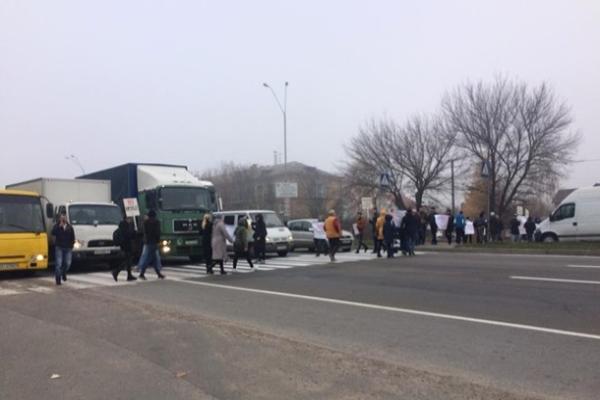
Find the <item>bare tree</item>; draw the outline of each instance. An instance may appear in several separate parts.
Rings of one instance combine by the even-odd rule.
[[[570,110],[565,103],[558,100],[552,90],[544,83],[539,86],[531,88],[525,83],[519,83],[503,78],[497,78],[492,84],[476,83],[466,83],[444,97],[442,105],[448,127],[459,134],[459,145],[473,155],[479,165],[487,160],[490,167],[490,202],[492,211],[496,211],[501,215],[507,211],[514,200],[528,197],[553,186],[562,174],[563,168],[570,161],[579,139],[578,135],[567,131],[572,121]]]
[[[402,168],[407,179],[414,191],[415,200],[417,209],[421,207],[426,191],[435,192],[445,188],[450,179],[448,172],[448,167],[451,161],[457,158],[455,146],[456,134],[452,131],[448,132],[440,119],[421,116],[416,116],[407,121],[396,138],[399,142],[394,146],[398,149],[393,154],[395,162]],[[457,164],[461,164],[459,158]]]
[[[405,190],[413,190],[417,208],[421,207],[426,192],[433,192],[441,190],[449,179],[447,172],[449,163],[454,157],[454,142],[456,137],[454,133],[448,133],[439,119],[420,116],[416,116],[409,120],[402,127],[390,119],[373,120],[360,130],[359,135],[352,139],[346,150],[350,160],[346,166],[345,175],[349,184],[372,192],[379,187],[378,175],[383,172],[391,173],[390,186],[384,189],[393,195],[396,205],[401,208],[406,208],[406,202],[403,196]]]

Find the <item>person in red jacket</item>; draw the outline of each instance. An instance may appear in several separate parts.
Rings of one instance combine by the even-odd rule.
[[[357,214],[357,218],[355,222],[356,233],[356,238],[358,243],[356,251],[357,255],[359,253],[360,249],[364,247],[365,254],[368,250],[368,246],[364,243],[364,231],[367,225],[367,220],[363,216],[360,210]]]

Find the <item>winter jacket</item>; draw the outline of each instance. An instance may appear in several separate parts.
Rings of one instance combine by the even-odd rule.
[[[213,226],[211,242],[212,252],[212,256],[213,260],[227,260],[227,239],[231,242],[234,241],[230,234],[228,233],[223,221],[217,221]]]
[[[254,239],[257,241],[264,241],[266,240],[267,232],[266,226],[263,220],[258,220],[253,224],[254,234]]]
[[[419,226],[419,222],[418,217],[411,213],[406,213],[403,218],[401,224],[401,228],[405,236],[413,238],[418,234]]]
[[[325,231],[328,239],[336,239],[341,237],[341,227],[338,219],[334,216],[330,216],[325,220],[324,227]]]
[[[234,232],[234,251],[239,252],[246,252],[248,248],[248,228],[244,225],[238,225]]]
[[[529,220],[525,223],[524,227],[528,235],[530,235],[534,233],[536,229],[537,228],[535,223],[531,220]]]
[[[384,240],[384,235],[383,228],[385,221],[386,216],[385,214],[381,214],[377,219],[375,226],[378,241],[379,240]]]
[[[213,224],[212,222],[208,222],[204,228],[200,227],[200,232],[199,232],[202,238],[202,247],[205,254],[209,253],[212,251],[211,246]]]
[[[160,222],[155,218],[149,218],[145,220],[143,226],[144,244],[151,244],[156,245],[160,242],[161,232]]]
[[[434,213],[431,213],[429,216],[429,224],[432,231],[437,231],[438,228]]]
[[[513,218],[510,222],[510,230],[512,235],[518,235],[520,234],[520,230],[519,230],[521,223],[517,218]]]
[[[466,221],[464,215],[461,213],[460,213],[456,215],[454,223],[455,229],[464,229],[466,225]]]
[[[126,220],[122,220],[119,224],[118,229],[120,230],[121,238],[121,243],[119,244],[120,248],[123,252],[128,252],[126,253],[132,252],[133,246],[133,241],[135,238],[135,231],[133,225]]]
[[[359,232],[359,233],[363,233],[366,226],[366,220],[365,218],[361,216],[362,217],[358,217],[356,221],[356,226]]]
[[[391,215],[386,215],[385,217],[385,221],[383,227],[383,231],[384,241],[387,243],[392,243],[395,235],[395,226],[393,222],[393,219]]]
[[[71,249],[74,247],[75,240],[75,236],[73,228],[68,222],[63,226],[60,225],[60,222],[54,225],[51,233],[55,240],[55,246],[57,247]]]

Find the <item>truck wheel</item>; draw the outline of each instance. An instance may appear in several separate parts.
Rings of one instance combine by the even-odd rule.
[[[555,234],[549,233],[548,234],[544,234],[542,237],[542,242],[547,243],[553,243],[558,242],[558,238]]]
[[[277,252],[278,256],[282,257],[286,257],[288,253],[288,251],[279,251]]]

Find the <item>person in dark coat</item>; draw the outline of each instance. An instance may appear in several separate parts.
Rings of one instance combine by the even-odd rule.
[[[161,264],[159,248],[161,233],[160,223],[156,217],[156,213],[154,210],[150,210],[143,224],[143,239],[144,243],[141,257],[138,263],[138,267],[140,271],[139,278],[146,281],[145,271],[149,263],[152,262],[154,268],[158,278],[163,279],[166,277],[161,273]]]
[[[452,234],[454,230],[454,218],[450,209],[447,209],[448,221],[447,226],[445,231],[445,235],[450,246],[452,243]]]
[[[208,213],[203,217],[200,227],[200,232],[202,243],[202,249],[206,267],[206,273],[211,275],[212,271],[212,247],[211,243],[212,239],[212,232],[213,228],[212,215]]]
[[[527,240],[528,242],[532,242],[534,237],[534,234],[537,228],[536,224],[535,223],[532,218],[533,217],[528,217],[527,221],[525,222],[524,226],[526,233]]]
[[[418,234],[419,224],[418,217],[413,213],[412,209],[408,209],[401,222],[401,228],[404,232],[406,243],[406,253],[410,256],[414,256],[415,242]]]
[[[435,216],[436,215],[436,211],[435,207],[433,207],[429,215],[428,220],[430,226],[432,238],[431,239],[431,244],[433,245],[437,245],[437,234],[438,228]]]
[[[377,240],[378,234],[376,225],[379,217],[379,213],[376,207],[373,210],[373,216],[369,221],[369,222],[371,226],[372,233],[372,237],[374,245],[372,253],[375,254],[377,253]]]
[[[121,250],[123,257],[122,261],[112,270],[113,280],[118,281],[118,276],[121,270],[126,269],[127,273],[127,281],[134,281],[138,279],[132,274],[133,256],[133,244],[136,234],[133,224],[130,218],[124,216],[118,227],[118,233],[114,236],[118,236],[118,244]]]
[[[67,220],[66,214],[60,214],[59,221],[54,226],[51,232],[52,237],[54,238],[55,250],[55,277],[56,285],[61,285],[61,281],[67,281],[67,273],[70,268],[72,260],[72,252],[75,242],[75,234],[73,228]]]
[[[385,246],[387,250],[387,258],[393,258],[394,251],[393,247],[393,243],[395,235],[395,227],[393,221],[393,217],[388,214],[385,217],[385,221],[383,227],[383,233]]]
[[[517,217],[517,214],[514,214],[512,219],[510,221],[510,228],[511,238],[513,242],[519,242],[520,240],[520,229],[521,223]]]
[[[257,258],[259,263],[263,264],[266,259],[266,246],[267,230],[263,215],[258,213],[255,218],[255,221],[252,226],[254,231],[253,235],[255,240],[254,244],[255,254]]]
[[[479,244],[483,244],[486,239],[487,224],[487,220],[485,217],[485,213],[482,211],[479,215],[479,217],[474,221],[474,225],[476,234],[476,242]]]

